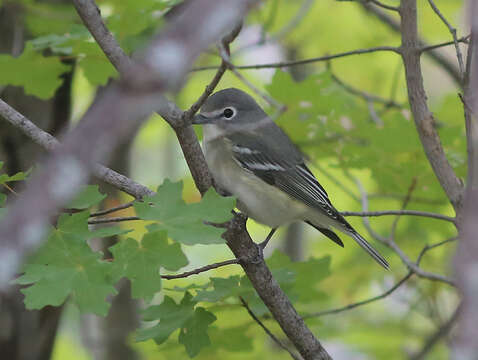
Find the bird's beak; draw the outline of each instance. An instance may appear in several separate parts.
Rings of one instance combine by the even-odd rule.
[[[192,122],[192,124],[208,124],[213,122],[214,120],[214,118],[212,118],[205,116],[202,114],[197,114],[193,117]]]

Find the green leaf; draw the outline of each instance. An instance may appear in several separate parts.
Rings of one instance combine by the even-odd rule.
[[[101,315],[106,315],[110,305],[105,299],[109,295],[116,293],[110,274],[112,264],[102,260],[101,252],[93,252],[87,244],[87,240],[94,235],[88,231],[87,222],[89,213],[86,211],[71,215],[62,215],[58,221],[58,228],[52,230],[46,242],[24,267],[24,274],[17,279],[15,283],[24,284],[34,284],[29,287],[21,290],[25,296],[25,304],[28,309],[40,309],[48,305],[58,306],[62,304],[69,295],[82,312],[91,312]]]
[[[217,319],[214,315],[201,307],[197,307],[192,317],[191,316],[181,329],[179,336],[179,342],[184,345],[188,354],[191,358],[197,355],[203,347],[211,345],[210,339],[207,331],[210,324],[211,324]]]
[[[152,327],[138,330],[137,341],[144,341],[153,338],[158,345],[167,340],[174,331],[182,327],[185,322],[193,315],[196,302],[192,301],[192,295],[187,291],[179,304],[176,304],[174,300],[169,296],[165,296],[163,302],[159,305],[150,306],[143,313],[143,320],[148,321],[160,320],[159,323]]]
[[[99,192],[99,185],[86,185],[70,203],[67,207],[74,209],[85,209],[97,204],[103,200],[107,196]]]
[[[80,55],[80,60],[78,64],[83,70],[85,76],[93,86],[102,85],[106,85],[109,79],[118,75],[116,70],[96,42],[82,41],[78,41],[73,44],[73,53]]]
[[[120,241],[115,245],[110,248],[114,256],[113,269],[114,278],[118,278],[125,276],[132,281],[132,296],[135,298],[150,298],[161,289],[161,279],[159,270],[161,266],[171,271],[175,271],[188,264],[187,258],[182,251],[179,244],[169,244],[166,231],[158,231],[145,234],[140,242],[130,238]]]
[[[30,170],[26,172],[19,172],[11,176],[9,176],[6,174],[1,174],[0,177],[0,185],[4,184],[8,182],[18,181],[22,181],[26,179],[30,173]],[[0,162],[0,170],[3,166],[3,162]]]
[[[196,296],[195,296],[194,300],[198,302],[202,301],[207,302],[217,302],[231,296],[237,296],[244,292],[244,289],[240,287],[240,282],[241,276],[236,275],[225,278],[210,278],[210,282],[213,288],[212,290],[206,290],[198,291]]]
[[[224,240],[220,237],[224,230],[216,227],[205,225],[204,221],[219,223],[227,221],[232,217],[231,211],[235,205],[235,200],[231,198],[220,197],[212,188],[208,190],[199,203],[187,204],[182,200],[182,182],[173,183],[166,179],[154,196],[145,198],[143,202],[137,202],[134,206],[137,214],[141,219],[148,220],[157,220],[156,224],[149,228],[154,230],[161,229],[167,230],[170,237],[178,241],[187,245],[201,244],[224,243]]]
[[[0,85],[10,85],[23,87],[26,94],[36,96],[42,99],[47,99],[52,97],[57,89],[62,83],[62,79],[60,79],[60,75],[68,71],[71,67],[61,63],[59,58],[51,56],[46,57],[34,50],[32,42],[27,42],[24,51],[19,57],[15,58],[9,55],[0,55],[0,67],[2,70],[0,73]]]
[[[180,303],[176,304],[172,298],[166,296],[161,304],[152,306],[146,309],[143,313],[144,320],[148,321],[159,320],[159,323],[149,328],[138,330],[137,341],[144,341],[153,338],[157,344],[161,344],[167,340],[174,331],[180,329],[179,338],[179,342],[183,344],[189,356],[193,357],[198,354],[203,347],[210,345],[210,340],[208,334],[208,327],[217,319],[214,315],[201,307],[195,307],[196,303],[189,292],[186,292]]]

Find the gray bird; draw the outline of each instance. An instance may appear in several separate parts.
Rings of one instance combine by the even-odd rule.
[[[343,243],[332,229],[336,229],[350,236],[380,264],[385,268],[389,268],[387,261],[358,233],[332,205],[327,193],[306,165],[302,154],[285,134],[261,108],[251,96],[238,89],[230,88],[217,92],[208,98],[198,114],[193,118],[193,124],[203,124],[203,147],[207,163],[214,179],[220,189],[237,197],[239,209],[255,220],[272,228],[262,247],[267,244],[277,227],[296,221],[305,221],[343,248]]]

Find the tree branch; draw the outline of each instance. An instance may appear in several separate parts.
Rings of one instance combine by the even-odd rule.
[[[384,4],[377,0],[361,0],[365,3],[371,3],[382,8],[389,10],[398,12],[399,10],[399,8],[392,6]]]
[[[445,71],[449,74],[451,78],[455,81],[458,86],[461,86],[461,79],[460,75],[459,70],[451,60],[446,56],[439,52],[435,50],[436,48],[427,44],[423,39],[418,39],[419,44],[422,49],[432,50],[424,53]],[[386,25],[396,32],[400,33],[400,23],[383,11],[375,6],[362,2],[361,4],[365,11],[375,16],[379,19]],[[451,42],[452,45],[455,42]]]
[[[74,0],[73,3],[78,14],[84,23],[88,24],[87,27],[97,43],[98,43],[107,57],[119,73],[125,73],[133,64],[129,57],[124,52],[119,45],[113,35],[105,25],[101,17],[101,11],[93,0]]]
[[[394,285],[389,289],[381,294],[368,299],[349,304],[343,307],[332,309],[322,311],[310,314],[303,315],[304,319],[334,314],[342,312],[356,308],[385,298],[390,295],[408,281],[408,279],[415,273],[410,269],[409,272]],[[426,245],[422,250],[417,258],[416,265],[419,266],[422,259],[426,252],[430,250],[456,240],[456,238],[451,238],[432,245]]]
[[[188,277],[192,275],[196,275],[210,270],[229,265],[234,264],[239,264],[241,260],[237,259],[232,259],[230,260],[224,261],[204,266],[190,271],[179,274],[171,275],[161,275],[161,278],[168,280],[170,280]]]
[[[134,205],[134,201],[119,205],[115,207],[99,211],[95,212],[90,214],[90,217],[94,217],[106,215],[111,213],[115,212],[132,207]]]
[[[98,224],[113,223],[118,222],[133,221],[142,220],[142,219],[136,216],[129,216],[127,217],[114,217],[100,218],[92,219],[88,220],[88,224],[92,225],[94,224]]]
[[[252,311],[249,307],[247,303],[243,298],[242,296],[238,296],[243,306],[251,317],[265,332],[278,346],[289,353],[291,357],[295,360],[300,360],[298,356],[297,356],[280,341],[263,323]]]
[[[228,245],[241,262],[242,267],[259,295],[276,319],[287,336],[306,360],[312,359],[325,360],[332,359],[297,314],[292,305],[271,274],[262,257],[258,261],[259,255],[258,247],[252,241],[245,227],[245,221],[238,214],[230,224],[230,228],[226,235]],[[212,185],[212,179],[196,136],[188,121],[181,124],[169,122],[175,131],[194,180],[199,191],[203,193]],[[226,17],[231,13],[231,5],[223,0],[214,11],[223,15],[215,17],[221,18],[223,22],[235,23]],[[202,14],[206,11],[199,0],[194,4],[199,4],[195,11]],[[205,19],[210,23],[217,22],[212,19]],[[208,14],[214,18],[214,14]]]
[[[329,55],[299,60],[260,64],[240,65],[234,65],[234,68],[240,70],[253,70],[273,68],[281,68],[301,65],[318,62],[328,61],[334,59],[350,56],[379,52],[393,52],[401,55],[401,47],[383,46],[369,48],[360,49]],[[418,51],[427,53],[432,50],[454,44],[454,40],[432,45],[423,45]],[[194,72],[219,69],[220,65],[213,65],[209,66],[195,67],[190,72]],[[457,40],[459,42],[468,42],[468,35]]]
[[[380,52],[387,51],[396,53],[400,53],[400,49],[398,47],[384,46],[377,47],[363,49],[360,49],[329,55],[300,60],[292,61],[287,61],[272,63],[261,64],[245,65],[235,65],[234,67],[237,69],[247,69],[252,70],[256,69],[273,68],[278,68],[294,66],[307,64],[316,62],[327,61],[333,59],[345,57],[353,55],[358,55],[371,53],[376,52]],[[197,67],[192,69],[191,71],[195,71],[214,70],[218,68],[218,66],[206,66],[202,67]]]
[[[438,342],[452,330],[452,328],[456,322],[461,311],[461,305],[459,305],[448,320],[439,327],[436,332],[435,332],[428,338],[423,347],[419,352],[414,355],[410,357],[410,360],[418,360],[425,359],[427,355]]]
[[[223,236],[227,241],[228,245],[236,257],[241,259],[241,264],[246,274],[262,300],[287,336],[305,360],[314,359],[320,359],[327,360],[331,358],[324,348],[306,325],[303,319],[299,316],[289,300],[276,281],[273,277],[262,256],[262,252],[259,246],[253,242],[246,230],[245,223],[246,220],[243,215],[237,214],[231,221],[228,229]]]
[[[0,115],[11,124],[34,142],[48,151],[52,151],[58,147],[59,143],[57,139],[48,133],[39,128],[32,122],[0,99]],[[93,169],[93,175],[103,181],[134,197],[139,199],[145,196],[150,196],[155,193],[141,184],[137,183],[123,175],[118,173],[111,169],[99,164],[96,164]]]
[[[455,46],[457,58],[459,66],[460,76],[461,74],[461,79],[463,79],[464,73],[464,67],[463,58],[459,45],[457,37],[457,29],[452,26],[451,25],[440,11],[436,5],[433,0],[428,0],[429,3],[433,10],[442,21],[448,29],[452,35],[454,44]]]
[[[380,300],[388,296],[403,285],[414,273],[413,271],[410,271],[394,285],[389,289],[383,293],[374,297],[364,300],[349,304],[343,307],[332,309],[322,311],[310,314],[303,315],[304,320],[305,319],[340,313],[346,311]]]
[[[468,172],[464,211],[460,224],[460,240],[454,262],[455,272],[457,277],[458,285],[462,295],[463,308],[459,318],[459,322],[456,340],[453,344],[452,358],[456,360],[463,359],[475,359],[478,352],[478,329],[476,325],[478,321],[478,260],[478,243],[477,239],[478,229],[478,166],[476,154],[478,147],[478,121],[476,115],[478,111],[478,47],[476,43],[478,32],[478,5],[476,1],[468,1],[468,19],[472,32],[472,46],[468,53],[465,80],[465,100],[470,109],[465,111],[468,148]]]
[[[420,47],[417,32],[417,17],[416,0],[401,0],[400,14],[401,18],[402,40],[401,53],[405,68],[408,96],[416,127],[425,152],[437,178],[457,213],[462,206],[463,190],[463,184],[457,176],[447,159],[438,134],[435,128],[435,124],[433,116],[429,109],[426,101],[427,97],[424,89],[420,61]]]
[[[29,182],[25,190],[10,208],[0,223],[0,288],[4,288],[17,270],[23,258],[41,243],[49,221],[65,203],[73,197],[81,184],[87,181],[88,176],[96,162],[106,159],[114,147],[134,131],[158,106],[158,100],[166,89],[178,89],[194,60],[205,47],[216,41],[238,21],[255,2],[251,0],[224,0],[219,3],[212,0],[198,0],[188,4],[181,15],[170,23],[161,34],[152,40],[151,44],[115,85],[111,86],[89,109],[77,127],[66,135],[61,143],[41,169]],[[160,107],[168,106],[160,102]]]
[[[377,211],[357,212],[345,211],[340,213],[344,216],[374,217],[379,216],[393,215],[404,216],[402,215],[425,217],[432,218],[446,221],[450,222],[455,223],[455,218],[439,214],[429,212],[412,210],[387,210],[383,211]]]
[[[438,274],[428,272],[420,268],[417,264],[412,262],[410,258],[406,255],[396,243],[393,238],[389,237],[384,237],[375,232],[371,227],[368,218],[363,217],[363,223],[366,228],[372,237],[386,245],[392,249],[400,258],[403,263],[410,271],[414,272],[417,276],[428,279],[433,281],[437,281],[442,282],[454,287],[456,286],[455,282],[451,279],[445,276]],[[357,185],[362,195],[362,205],[363,211],[368,211],[368,199],[367,194],[361,183],[358,179],[355,179]]]

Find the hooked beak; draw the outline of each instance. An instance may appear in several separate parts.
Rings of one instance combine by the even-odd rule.
[[[197,114],[193,117],[192,122],[192,124],[208,124],[213,123],[215,119],[213,118],[207,117],[202,114]]]

